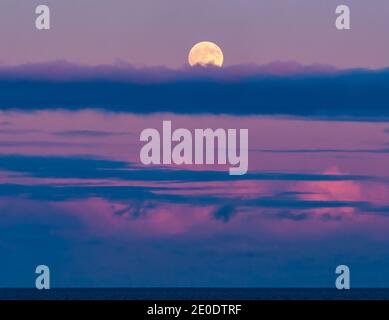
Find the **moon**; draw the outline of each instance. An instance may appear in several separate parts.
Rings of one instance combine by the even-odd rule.
[[[212,42],[207,41],[203,41],[196,44],[192,47],[189,53],[188,58],[188,62],[190,66],[200,66],[204,67],[211,66],[222,67],[224,58],[223,53],[219,46]]]

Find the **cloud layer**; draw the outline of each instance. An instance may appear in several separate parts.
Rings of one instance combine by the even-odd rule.
[[[62,62],[48,64],[0,68],[0,109],[7,110],[12,109],[35,110],[59,108],[74,110],[89,108],[97,108],[115,112],[128,112],[144,114],[162,112],[169,112],[181,114],[200,114],[204,113],[242,115],[286,115],[315,118],[369,120],[389,120],[389,70],[374,71],[362,70],[339,71],[323,67],[305,66],[272,65],[264,67],[251,66],[240,66],[217,70],[212,69],[170,70],[163,68],[136,69],[129,66],[114,66],[84,67]]]

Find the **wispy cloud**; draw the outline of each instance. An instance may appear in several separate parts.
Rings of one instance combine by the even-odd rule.
[[[148,168],[122,161],[82,157],[40,156],[16,155],[0,155],[0,169],[6,171],[12,171],[26,174],[27,176],[45,178],[56,178],[103,179],[112,179],[132,181],[136,180],[149,181],[170,181],[175,183],[184,182],[237,181],[238,179],[221,171],[213,171],[207,170],[201,171],[174,169],[155,167]],[[296,173],[268,172],[249,172],[247,175],[239,176],[239,180],[286,181],[364,181],[375,180],[375,177],[354,175],[334,174],[318,174]]]
[[[46,147],[51,148],[55,147],[68,148],[80,147],[87,148],[94,148],[104,146],[104,142],[72,142],[54,141],[40,140],[42,141],[36,140],[25,140],[21,141],[11,140],[2,140],[0,143],[0,148],[2,147],[6,148],[11,147],[16,147],[20,148],[29,147]]]
[[[35,133],[39,133],[41,132],[40,130],[30,129],[0,129],[0,134],[5,135],[22,135]]]
[[[284,219],[298,221],[305,220],[309,218],[309,213],[307,212],[295,212],[288,210],[281,210],[272,216],[278,219]]]
[[[94,137],[98,138],[105,137],[116,136],[131,135],[131,133],[127,132],[113,132],[107,131],[87,130],[71,130],[67,131],[61,131],[55,132],[52,134],[57,136],[64,137]]]
[[[215,210],[212,214],[212,215],[215,219],[220,220],[225,223],[229,222],[229,221],[236,213],[236,208],[232,205],[223,205]]]
[[[387,148],[373,149],[374,148],[370,149],[252,149],[249,151],[253,151],[267,153],[374,153],[385,154],[389,153],[389,149]]]
[[[272,195],[249,195],[237,193],[233,195],[222,192],[207,194],[189,192],[182,193],[187,189],[192,192],[193,182],[233,181],[231,177],[223,172],[205,171],[178,170],[163,168],[157,168],[150,170],[126,162],[93,158],[8,155],[1,155],[0,160],[0,170],[22,174],[28,177],[60,179],[60,182],[43,183],[39,181],[32,184],[18,183],[6,183],[0,184],[0,197],[21,197],[34,200],[55,201],[83,200],[93,198],[100,198],[109,201],[122,203],[123,207],[113,212],[116,216],[127,217],[135,219],[145,216],[149,210],[162,204],[171,205],[181,204],[197,207],[216,207],[210,215],[215,219],[227,223],[239,212],[248,209],[263,208],[271,210],[279,210],[272,216],[279,219],[298,220],[305,220],[310,214],[309,210],[324,209],[354,208],[358,212],[377,212],[381,215],[385,209],[365,201],[315,197],[304,199],[305,196],[315,195],[309,192],[287,192],[281,193],[275,190]],[[370,181],[370,177],[351,176],[336,174],[319,174],[315,175],[303,174],[273,173],[251,173],[246,176],[239,177],[239,181],[252,180],[291,181],[295,182],[312,181],[327,183],[341,181]],[[106,179],[110,181],[103,184],[75,183],[71,179],[99,180]],[[131,182],[131,185],[113,183],[114,180]],[[177,189],[177,183],[182,183],[181,187]],[[163,186],[156,182],[164,182]]]
[[[222,206],[221,209],[217,209],[213,214],[215,218],[228,222],[237,208],[257,208],[280,209],[297,209],[301,210],[323,208],[340,208],[347,207],[359,209],[370,209],[370,203],[363,201],[345,201],[289,199],[262,197],[258,197],[247,199],[237,196],[235,198],[220,196],[190,195],[172,194],[161,194],[157,192],[162,189],[158,187],[126,186],[112,186],[108,185],[104,186],[76,185],[44,185],[0,184],[0,197],[8,196],[19,197],[35,200],[57,201],[78,200],[93,198],[100,198],[109,201],[118,201],[124,203],[144,201],[158,201],[159,203],[174,204],[180,204],[200,206]],[[119,216],[132,211],[130,210],[115,212]],[[226,201],[230,203],[228,206],[224,206]]]

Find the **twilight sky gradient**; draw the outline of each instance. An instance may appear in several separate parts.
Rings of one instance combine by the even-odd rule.
[[[389,32],[389,2],[385,0],[364,1],[314,0],[295,0],[291,1],[277,0],[216,0],[212,1],[178,0],[161,1],[149,0],[89,0],[45,1],[51,8],[52,28],[49,32],[37,31],[34,26],[35,8],[42,1],[2,0],[0,4],[0,37],[1,41],[0,64],[16,64],[63,59],[84,64],[103,64],[124,61],[137,66],[164,65],[170,67],[179,67],[186,63],[187,54],[192,45],[199,41],[210,40],[220,45],[225,55],[225,65],[244,64],[248,63],[263,64],[278,60],[290,60],[305,64],[319,63],[332,65],[343,68],[357,67],[380,68],[389,66],[389,42],[386,36]],[[352,13],[352,31],[340,32],[334,26],[336,5],[350,4]]]
[[[193,287],[334,287],[336,265],[347,264],[351,269],[352,287],[389,287],[389,40],[389,0],[360,1],[320,0],[184,0],[46,0],[51,9],[52,31],[37,31],[34,26],[36,1],[0,0],[0,287],[33,287],[35,266],[46,263],[51,269],[53,287]],[[139,133],[146,128],[161,128],[162,120],[172,120],[174,128],[249,129],[249,172],[243,176],[230,176],[222,166],[143,167],[139,160]],[[221,69],[183,68],[191,45],[203,40],[214,41],[224,50],[225,66]],[[352,31],[335,30],[335,7],[342,3],[350,4],[352,12]],[[338,70],[330,66],[360,69]]]

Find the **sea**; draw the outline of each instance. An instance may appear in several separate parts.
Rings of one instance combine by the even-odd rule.
[[[332,288],[54,288],[47,290],[39,290],[31,288],[0,288],[0,300],[228,300],[337,300],[389,300],[389,288],[356,288],[348,290],[339,290]]]

